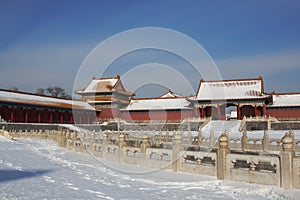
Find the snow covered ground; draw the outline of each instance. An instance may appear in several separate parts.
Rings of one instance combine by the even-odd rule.
[[[142,168],[135,166],[108,162],[100,159],[96,159],[92,156],[73,152],[58,146],[53,141],[26,139],[18,139],[15,141],[9,141],[0,136],[0,199],[253,199],[297,199],[300,195],[300,190],[285,190],[278,187],[259,185],[228,181],[219,181],[214,177],[184,173],[174,173],[168,170],[162,171],[158,171]]]
[[[224,132],[226,130],[230,133],[240,132],[238,130],[240,126],[241,121],[239,120],[228,121],[220,120],[213,120],[211,121],[203,127],[202,131],[205,132],[209,132],[210,130],[214,130],[216,132]]]

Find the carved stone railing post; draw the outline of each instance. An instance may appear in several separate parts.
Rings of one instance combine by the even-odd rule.
[[[216,138],[214,134],[214,131],[212,130],[210,130],[209,145],[210,148],[214,148],[216,142]]]
[[[291,137],[292,137],[294,141],[293,149],[295,152],[295,149],[297,145],[294,134],[295,133],[291,130],[289,130],[289,133]]]
[[[78,133],[77,136],[77,141],[79,142],[80,146],[79,152],[80,151],[82,154],[84,151],[84,142],[79,135]]]
[[[280,153],[281,174],[281,187],[285,188],[286,189],[291,189],[293,186],[293,157],[295,156],[294,145],[294,138],[292,133],[291,135],[291,132],[285,134],[281,141],[282,143],[282,150]]]
[[[269,150],[269,146],[270,142],[268,132],[269,131],[265,130],[264,133],[262,145],[262,148],[263,152],[267,152]]]
[[[150,147],[149,136],[145,134],[145,135],[142,136],[141,152],[141,166],[145,166],[146,158],[146,152],[147,148],[149,148]]]
[[[174,140],[172,152],[172,169],[175,173],[176,172],[179,170],[180,164],[180,151],[184,150],[183,149],[182,142],[182,138],[181,134],[177,134],[174,138]]]
[[[250,162],[250,169],[251,171],[255,171],[256,169],[256,164],[254,162]]]
[[[242,151],[247,151],[245,150],[249,147],[247,147],[248,143],[247,131],[245,130],[241,133],[243,133],[242,137],[241,146]]]
[[[162,131],[160,129],[159,136],[159,142],[162,142]]]
[[[57,131],[55,134],[54,140],[59,146],[63,145],[60,143],[62,143],[61,139],[62,139],[61,135],[61,131]]]
[[[94,150],[94,148],[93,147],[95,142],[95,138],[96,134],[94,129],[90,136],[88,141],[89,143],[89,152],[95,151]]]
[[[193,140],[192,135],[190,129],[188,131],[188,144],[191,145],[192,145],[192,138]]]
[[[201,147],[202,145],[202,140],[203,138],[202,134],[202,130],[199,130],[198,133],[198,146]]]
[[[72,150],[74,151],[76,148],[76,139],[77,135],[76,132],[72,132],[71,136],[72,144]],[[52,131],[51,134],[52,136]]]
[[[105,160],[107,158],[107,154],[108,152],[107,148],[108,144],[108,136],[106,132],[104,134],[103,132],[102,147],[102,156]]]
[[[229,145],[229,138],[228,133],[224,133],[218,138],[219,142],[219,147],[217,151],[217,178],[221,180],[225,180],[226,178],[226,155],[230,152]]]
[[[119,150],[119,162],[122,162],[123,160],[124,153],[123,151],[123,147],[127,146],[126,145],[125,139],[125,135],[121,133],[119,136],[119,142],[118,146]]]
[[[165,142],[169,142],[169,131],[167,129],[165,137]]]
[[[62,131],[62,135],[61,142],[62,140],[61,146],[65,148],[66,148],[67,144],[67,133],[65,130],[63,133]]]
[[[71,144],[72,146],[71,142],[72,144],[71,134],[69,130],[67,130],[66,135],[66,147],[67,149],[71,149]],[[49,134],[49,130],[46,130],[47,138]]]

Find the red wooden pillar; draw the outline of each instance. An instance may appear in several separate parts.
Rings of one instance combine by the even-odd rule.
[[[6,107],[5,108],[5,112],[6,112],[5,116],[5,120],[8,121],[10,120],[10,110],[8,106]]]
[[[70,116],[70,122],[72,125],[73,121],[73,113],[71,111]]]
[[[52,123],[53,117],[53,112],[52,111],[48,111],[50,112],[50,116],[49,123]]]
[[[198,107],[194,106],[193,111],[193,117],[198,117],[197,112],[197,108]]]
[[[60,122],[62,125],[63,119],[63,112],[60,112]]]
[[[91,114],[87,113],[87,123],[90,124],[90,115]]]
[[[11,108],[10,117],[10,122],[14,122],[14,107]]]
[[[266,105],[263,105],[263,116],[266,116]]]
[[[242,119],[241,115],[241,111],[240,104],[238,104],[237,107],[237,119],[240,120]]]
[[[25,108],[25,121],[24,119],[25,123],[28,123],[28,108]]]
[[[82,115],[80,111],[78,112],[79,114],[79,124],[82,124]]]
[[[37,110],[38,114],[38,120],[37,120],[39,124],[41,121],[41,110],[39,110],[41,109]]]
[[[255,116],[258,116],[258,110],[256,104],[254,108],[255,110]]]
[[[219,121],[221,117],[220,114],[220,105],[218,103],[218,119]]]
[[[205,109],[202,105],[201,110],[201,118],[204,118],[206,116],[205,113]]]

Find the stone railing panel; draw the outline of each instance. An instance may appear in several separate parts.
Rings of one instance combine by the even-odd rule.
[[[126,162],[124,163],[139,165],[140,163],[141,152],[140,150],[142,149],[134,147],[129,147],[127,146],[122,148],[123,157],[122,162]]]
[[[228,154],[226,161],[226,171],[227,179],[236,181],[240,181],[259,184],[273,185],[280,186],[280,158],[276,155],[272,156],[258,155],[234,154]]]
[[[300,189],[300,157],[294,157],[293,160],[293,188],[295,188]]]
[[[181,151],[180,153],[181,157],[180,166],[180,171],[188,172],[192,173],[203,174],[207,175],[216,176],[216,153],[209,152],[205,152],[185,151]]]
[[[171,169],[171,162],[172,150],[170,149],[165,149],[151,148],[147,148],[146,151],[146,155],[145,166],[147,167],[161,169]]]

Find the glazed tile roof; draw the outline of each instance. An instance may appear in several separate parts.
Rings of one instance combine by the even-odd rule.
[[[165,94],[160,97],[161,98],[169,98],[174,97],[172,98],[183,97],[180,95],[175,93],[170,90]]]
[[[133,93],[126,91],[121,82],[120,77],[121,76],[116,76],[118,77],[106,78],[93,78],[91,82],[87,85],[87,87],[81,90],[77,90],[76,93],[81,95],[87,93],[87,94],[94,93],[107,93],[116,92],[131,96],[134,95]]]
[[[104,92],[112,92],[112,90],[115,86],[119,79],[117,78],[104,78],[99,79],[93,78],[92,80],[87,87],[82,90],[78,90],[77,93],[87,93]]]
[[[70,109],[75,108],[73,109],[91,110],[95,110],[94,108],[87,103],[82,101],[78,101],[74,100],[57,98],[53,97],[43,96],[35,94],[26,93],[13,91],[1,90],[0,91],[0,102],[11,103],[40,106],[50,107],[54,107]]]
[[[278,107],[295,106],[300,106],[300,93],[294,93],[292,94],[276,94],[272,95],[273,99],[273,105],[269,106],[272,107]]]
[[[190,106],[189,108],[190,102],[188,101],[184,98],[143,98],[139,99],[132,99],[127,107],[121,110],[163,110],[182,109],[192,109]]]
[[[263,93],[263,82],[261,78],[256,79],[233,80],[217,81],[201,81],[200,84],[197,95],[196,96],[196,100],[212,100],[245,99],[254,99],[267,97],[268,96]]]

